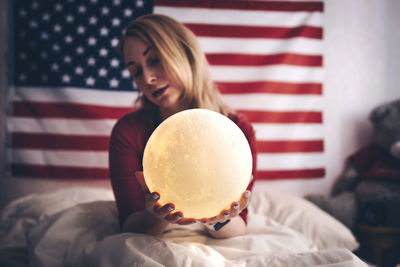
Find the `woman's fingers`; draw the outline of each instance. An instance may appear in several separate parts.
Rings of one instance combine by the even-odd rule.
[[[192,218],[182,218],[182,219],[176,222],[177,223],[181,225],[187,225],[196,223],[196,219]]]
[[[147,210],[151,212],[153,212],[158,201],[160,197],[160,195],[156,192],[152,192],[154,193],[149,193],[144,195],[145,199],[145,205]]]
[[[240,210],[243,210],[244,209],[249,205],[251,197],[251,192],[248,190],[246,190],[241,196],[240,201],[239,199]]]
[[[158,206],[160,207],[155,206],[153,214],[154,213],[157,217],[162,218],[166,218],[171,212],[175,210],[175,206],[172,204],[170,203],[163,206]]]
[[[234,217],[238,215],[240,212],[240,206],[239,202],[235,202],[237,201],[233,202],[231,205],[230,212],[230,217]]]

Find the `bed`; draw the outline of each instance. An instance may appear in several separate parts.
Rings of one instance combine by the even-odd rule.
[[[248,225],[248,235],[222,240],[214,239],[208,236],[202,225],[198,224],[187,226],[170,225],[160,237],[131,233],[120,233],[116,207],[111,189],[76,187],[48,193],[32,194],[13,200],[0,211],[0,266],[158,266],[343,266],[369,266],[352,252],[357,248],[358,244],[351,232],[342,224],[306,200],[301,198],[280,193],[264,192],[254,192],[249,210]]]

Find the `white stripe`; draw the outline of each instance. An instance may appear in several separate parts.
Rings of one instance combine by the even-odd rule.
[[[275,124],[253,123],[252,125],[255,131],[257,141],[258,140],[266,140],[270,141],[277,140],[320,140],[324,138],[324,133],[322,124]]]
[[[93,167],[108,168],[108,152],[90,152],[70,151],[48,150],[26,149],[13,149],[11,152],[13,159],[13,163],[22,164],[47,165],[52,166],[75,167],[86,167],[88,168]]]
[[[183,7],[176,7],[154,6],[154,13],[164,14],[174,18],[183,23],[199,23],[223,25],[235,25],[258,26],[287,27],[296,27],[302,25],[321,27],[322,23],[322,13],[318,11],[314,12],[301,11],[291,12],[278,11],[250,10],[220,9],[197,8]]]
[[[137,96],[137,92],[129,91],[131,92],[121,91],[111,91],[77,88],[56,88],[16,87],[14,93],[13,100],[26,101],[24,100],[33,101],[44,102],[48,103],[49,102],[86,104],[121,107],[132,107]]]
[[[86,119],[47,119],[24,118],[12,117],[7,119],[7,127],[9,132],[30,133],[60,134],[70,135],[105,136],[109,136],[112,128],[116,121],[115,119],[94,120]]]
[[[307,95],[290,95],[268,94],[224,94],[223,97],[229,106],[235,109],[253,110],[294,111],[322,111],[324,106],[321,96]]]
[[[280,65],[278,66],[247,67],[241,66],[211,66],[211,72],[213,79],[217,82],[234,82],[257,81],[270,81],[293,82],[313,82],[322,83],[323,79],[323,73],[322,68],[317,68],[293,66],[286,66]]]
[[[324,164],[323,155],[322,153],[273,153],[269,154],[263,153],[258,153],[257,158],[257,170],[291,170],[313,168],[323,168]]]
[[[321,40],[312,39],[299,37],[290,39],[290,41],[283,39],[257,39],[225,38],[199,37],[198,40],[202,48],[205,53],[230,53],[253,54],[262,54],[291,53],[295,53],[307,55],[322,55],[322,44]]]

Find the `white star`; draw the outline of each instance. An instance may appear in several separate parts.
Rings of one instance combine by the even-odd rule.
[[[113,3],[115,5],[120,5],[120,0],[114,0]]]
[[[27,11],[25,9],[21,9],[19,12],[19,14],[21,17],[25,17],[27,15]]]
[[[66,18],[66,22],[68,23],[72,23],[74,21],[74,17],[71,15],[67,15]]]
[[[95,83],[95,79],[93,77],[89,76],[86,80],[86,85],[91,86],[93,86]]]
[[[109,13],[109,8],[105,7],[104,6],[101,10],[101,13],[104,15],[108,15]]]
[[[108,50],[104,48],[102,48],[102,50],[101,48],[99,52],[100,56],[102,56],[104,57],[108,55]]]
[[[108,30],[106,27],[102,27],[100,30],[100,34],[103,36],[107,36],[109,31]]]
[[[118,39],[114,38],[111,40],[111,45],[114,47],[118,45],[119,41]]]
[[[49,38],[48,34],[46,32],[42,32],[41,35],[41,39],[48,40]]]
[[[88,43],[91,47],[92,46],[96,45],[97,40],[93,37],[91,37],[88,39]]]
[[[41,77],[42,82],[44,82],[48,81],[48,76],[45,74],[44,73]]]
[[[85,13],[86,11],[86,7],[82,5],[78,7],[78,12],[81,13]]]
[[[111,66],[114,67],[118,67],[119,65],[119,60],[115,58],[113,58],[110,62]]]
[[[22,52],[22,53],[19,54],[19,58],[22,60],[25,60],[27,58],[26,54]]]
[[[72,60],[70,56],[69,57],[68,55],[64,57],[64,62],[67,63],[71,63]]]
[[[37,22],[33,20],[32,21],[31,20],[29,24],[30,28],[37,28],[38,26]]]
[[[54,25],[53,30],[56,32],[60,32],[62,28],[59,24],[55,24],[57,25]]]
[[[21,81],[25,81],[27,77],[26,76],[24,73],[21,73],[19,76],[19,80]]]
[[[39,6],[39,4],[35,1],[36,2],[32,2],[32,7],[33,9],[37,9]]]
[[[88,58],[88,65],[92,66],[95,65],[96,61],[93,57],[89,57],[91,58]]]
[[[143,0],[137,0],[136,3],[136,7],[143,7],[144,5],[144,4]]]
[[[80,25],[81,26],[78,26],[77,30],[78,34],[83,34],[85,31],[86,30],[85,27],[84,27]]]
[[[120,82],[116,79],[114,78],[110,80],[109,83],[110,87],[114,88],[118,87],[119,83]]]
[[[130,74],[128,70],[126,69],[122,71],[122,77],[125,78],[129,78],[130,76]]]
[[[105,77],[107,74],[107,70],[105,68],[101,68],[101,70],[100,68],[98,73],[100,77]]]
[[[51,66],[51,70],[54,71],[58,71],[59,69],[59,65],[55,63],[54,62]]]
[[[79,54],[83,54],[84,52],[84,48],[80,46],[78,48],[77,46],[76,53]]]
[[[89,24],[93,25],[97,23],[97,18],[92,16],[92,17],[89,18]]]
[[[52,50],[58,52],[60,50],[60,46],[58,44],[54,44],[52,48]]]
[[[66,74],[62,76],[62,81],[65,83],[70,83],[71,79],[72,78],[68,75]]]
[[[42,51],[40,55],[40,56],[42,59],[46,59],[48,56],[48,54],[44,51]]]
[[[113,18],[115,19],[112,19],[112,25],[115,26],[119,26],[121,21],[117,18]]]
[[[38,68],[37,64],[33,63],[31,66],[31,70],[34,71],[36,71]]]
[[[65,37],[65,42],[70,44],[70,42],[71,44],[73,40],[72,36],[68,35]]]
[[[35,48],[37,45],[36,41],[31,41],[30,40],[29,45],[31,48]]]
[[[50,19],[50,15],[48,13],[44,13],[42,17],[42,20],[45,21],[49,21]]]
[[[54,10],[58,12],[62,11],[63,7],[61,4],[56,4],[54,9],[56,9]]]
[[[99,1],[96,0],[91,0],[91,3],[95,4]]]
[[[75,69],[75,73],[78,75],[82,75],[83,73],[83,68],[81,66],[77,66]]]
[[[128,8],[124,10],[124,14],[126,17],[130,17],[132,14],[132,10]]]

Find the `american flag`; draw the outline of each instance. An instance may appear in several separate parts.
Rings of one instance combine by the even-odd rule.
[[[298,179],[321,178],[325,176],[324,158],[322,84],[323,80],[322,27],[323,2],[255,1],[240,0],[218,1],[164,0],[147,1],[143,0],[83,1],[74,0],[46,1],[19,0],[14,2],[14,86],[11,90],[11,113],[8,119],[7,126],[11,142],[8,157],[12,174],[18,176],[91,179],[108,177],[108,144],[110,131],[117,119],[131,111],[136,94],[130,76],[115,48],[124,28],[136,17],[151,12],[169,15],[182,22],[196,34],[210,64],[213,77],[228,104],[248,117],[256,131],[259,152],[257,179]]]

